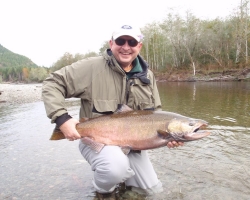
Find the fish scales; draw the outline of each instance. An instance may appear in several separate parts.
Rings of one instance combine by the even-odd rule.
[[[104,145],[114,145],[123,147],[134,150],[140,150],[157,148],[165,145],[170,141],[190,141],[199,139],[207,136],[211,133],[207,131],[202,132],[198,131],[202,126],[206,126],[207,122],[203,120],[191,118],[175,113],[163,111],[149,111],[145,110],[133,111],[129,107],[130,111],[115,113],[116,114],[105,115],[95,118],[89,119],[77,124],[76,128],[85,143],[93,146],[100,151]],[[52,135],[51,140],[56,140],[65,138],[60,129],[56,129]]]
[[[157,117],[157,115],[151,111],[139,112],[131,111],[133,112],[122,113],[100,117],[99,119],[86,121],[85,123],[82,123],[77,126],[77,129],[81,136],[89,137],[93,137],[95,140],[100,141],[106,144],[110,145],[114,145],[118,144],[123,145],[129,145],[134,147],[138,145],[138,141],[140,141],[139,143],[144,142],[144,146],[148,141],[152,141],[152,138],[156,139],[159,138],[156,127],[159,129],[165,129],[165,123],[164,119]]]

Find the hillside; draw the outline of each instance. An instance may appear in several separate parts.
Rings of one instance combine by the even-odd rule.
[[[12,52],[11,51],[4,47],[0,44],[0,68],[5,67],[36,67],[38,66],[34,63],[28,58],[22,55],[17,54]]]

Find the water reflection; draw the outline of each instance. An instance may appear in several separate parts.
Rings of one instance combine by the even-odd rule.
[[[250,194],[250,178],[249,167],[250,161],[249,157],[250,149],[248,144],[250,139],[250,115],[249,111],[250,97],[249,83],[233,82],[235,83],[215,82],[211,83],[163,83],[159,84],[159,89],[162,97],[163,109],[198,118],[202,118],[210,123],[209,127],[212,132],[211,136],[203,140],[190,143],[186,143],[184,147],[175,150],[161,149],[154,150],[153,160],[157,163],[156,167],[159,167],[157,160],[160,159],[160,162],[165,164],[165,170],[164,166],[160,166],[159,171],[163,169],[166,176],[161,177],[165,182],[168,199],[247,199]],[[164,198],[161,193],[158,198]]]
[[[186,143],[183,147],[176,149],[161,148],[149,151],[150,157],[164,188],[164,192],[146,199],[167,199],[249,199],[250,191],[250,149],[249,145],[250,137],[250,115],[249,111],[250,97],[250,88],[249,83],[235,83],[159,83],[159,89],[164,109],[192,117],[201,118],[209,122],[212,134],[202,140]],[[48,141],[54,127],[46,117],[42,102],[13,106],[0,107],[0,172],[0,199],[93,199],[92,195],[93,189],[91,185],[92,173],[89,166],[78,151],[78,141],[70,142],[66,140],[56,141]],[[79,101],[73,100],[67,102],[70,114],[77,117],[79,110]]]
[[[204,82],[198,83],[196,82],[184,83],[159,83],[159,88],[163,105],[163,109],[184,114],[185,115],[190,115],[193,117],[202,118],[212,123],[216,123],[217,122],[224,125],[232,125],[230,121],[220,119],[227,119],[231,118],[236,120],[237,124],[241,126],[249,126],[250,108],[250,97],[249,82]]]

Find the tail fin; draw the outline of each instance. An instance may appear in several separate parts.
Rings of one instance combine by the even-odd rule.
[[[64,135],[59,128],[59,127],[56,126],[55,129],[54,129],[52,134],[50,140],[56,140],[65,139],[65,136]]]

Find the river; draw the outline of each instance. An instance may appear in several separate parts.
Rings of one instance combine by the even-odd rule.
[[[208,121],[211,135],[201,140],[190,142],[181,147],[175,149],[161,148],[149,151],[150,157],[160,180],[162,181],[164,189],[162,193],[147,198],[148,200],[173,199],[193,200],[206,199],[228,199],[245,199],[249,199],[250,193],[250,96],[250,82],[193,82],[187,83],[175,82],[173,83],[158,83],[163,109],[196,118],[200,118]],[[17,105],[0,106],[0,199],[49,199],[53,200],[80,199],[92,200],[93,188],[91,184],[92,174],[89,166],[78,151],[78,141],[70,142],[66,140],[54,141],[48,140],[54,127],[46,116],[42,101]],[[68,100],[67,104],[70,114],[77,118],[79,106],[77,100]]]

